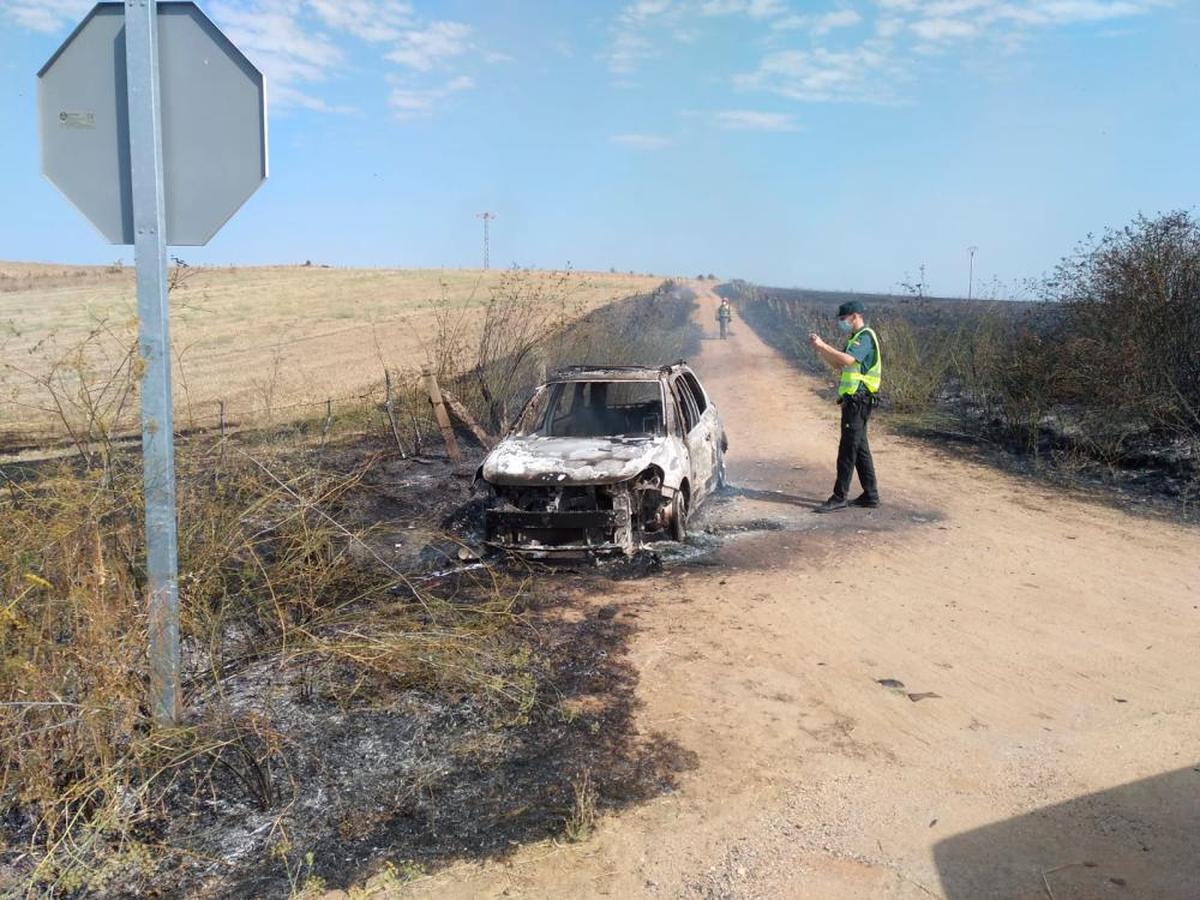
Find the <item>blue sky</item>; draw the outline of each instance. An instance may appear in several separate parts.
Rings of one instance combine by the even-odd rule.
[[[929,288],[945,295],[966,292],[968,245],[977,245],[976,285],[998,279],[1013,290],[1046,270],[1084,236],[1145,213],[1200,205],[1200,0],[642,0],[632,3],[513,0],[208,0],[199,4],[267,74],[271,98],[271,178],[208,246],[180,251],[188,261],[243,264],[312,261],[342,265],[456,267],[480,264],[480,210],[494,211],[492,264],[735,275],[764,283],[888,291],[925,264]],[[132,249],[107,245],[38,173],[34,74],[91,5],[87,0],[0,0],[0,258],[93,263],[132,258]]]

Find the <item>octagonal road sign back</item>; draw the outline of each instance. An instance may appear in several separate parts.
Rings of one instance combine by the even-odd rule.
[[[160,2],[158,6],[158,53],[167,245],[204,245],[267,178],[266,94],[263,76],[193,2]],[[112,244],[134,244],[123,2],[99,2],[38,73],[38,109],[43,173]]]

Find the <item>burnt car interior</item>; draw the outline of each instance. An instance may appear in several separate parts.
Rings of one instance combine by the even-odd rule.
[[[658,381],[575,381],[551,383],[527,411],[518,427],[518,434],[525,436],[564,437],[649,437],[663,434],[664,421],[661,391]]]

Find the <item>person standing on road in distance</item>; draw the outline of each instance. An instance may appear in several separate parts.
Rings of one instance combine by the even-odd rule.
[[[732,308],[728,298],[723,298],[718,308],[717,314],[720,330],[720,339],[725,340],[727,336],[727,330],[732,317]]]
[[[841,406],[841,429],[837,460],[837,476],[832,496],[814,510],[820,514],[853,506],[871,508],[879,507],[880,502],[873,460],[868,441],[868,422],[872,408],[877,404],[881,378],[881,353],[877,334],[865,324],[863,304],[859,301],[849,301],[838,308],[838,328],[849,336],[845,350],[840,352],[815,333],[810,333],[809,342],[821,359],[841,373],[838,388],[838,401]],[[855,469],[863,491],[861,495],[848,503],[847,495]]]

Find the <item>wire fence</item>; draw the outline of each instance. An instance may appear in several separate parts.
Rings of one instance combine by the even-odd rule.
[[[175,409],[175,433],[181,437],[205,436],[228,437],[249,432],[306,436],[324,442],[342,437],[367,435],[393,443],[400,454],[419,456],[427,452],[445,453],[446,439],[437,407],[431,398],[431,379],[457,439],[486,445],[492,440],[469,409],[471,404],[460,401],[454,389],[459,379],[451,379],[447,388],[439,384],[434,373],[386,370],[381,380],[352,393],[315,399],[274,403],[253,402],[244,397],[229,400],[222,398],[197,401],[178,396]],[[136,398],[102,409],[95,403],[80,403],[76,397],[60,398],[46,409],[57,411],[57,418],[31,424],[0,425],[0,457],[30,456],[76,449],[86,454],[94,447],[140,443],[141,429]]]

